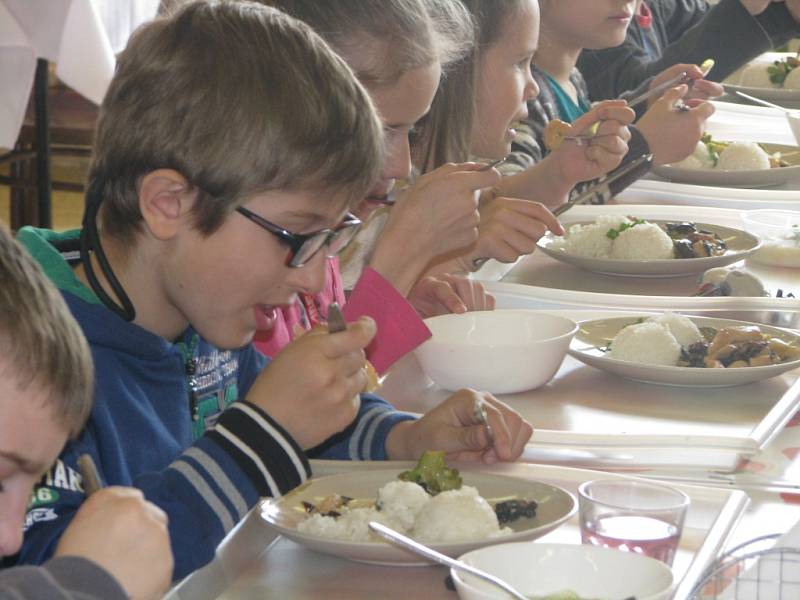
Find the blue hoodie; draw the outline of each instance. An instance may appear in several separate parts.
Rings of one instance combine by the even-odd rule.
[[[105,485],[133,486],[142,490],[147,498],[167,513],[175,563],[174,578],[180,578],[209,561],[222,538],[263,496],[279,496],[303,482],[311,474],[306,455],[288,433],[264,411],[243,399],[267,360],[251,346],[225,352],[206,343],[191,328],[173,343],[117,316],[74,276],[68,259],[74,259],[79,231],[59,233],[24,227],[17,236],[57,285],[91,346],[96,372],[95,404],[87,425],[77,440],[70,441],[33,493],[26,518],[24,543],[17,562],[41,564],[51,556],[60,536],[85,498],[77,460],[82,453],[92,455]],[[394,424],[414,417],[395,411],[386,401],[365,394],[356,420],[345,430],[309,452],[314,458],[385,460],[385,439]]]

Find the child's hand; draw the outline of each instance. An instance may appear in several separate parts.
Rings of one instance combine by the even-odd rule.
[[[55,556],[80,556],[101,566],[112,575],[130,597],[138,599],[150,599],[161,598],[168,588],[172,577],[173,559],[168,530],[167,516],[162,509],[147,501],[140,490],[123,487],[108,487],[94,493],[85,500],[61,538],[55,552]]]
[[[513,262],[521,256],[530,254],[534,251],[538,240],[549,230],[557,235],[564,235],[564,230],[557,218],[541,203],[524,199],[501,197],[496,197],[483,203],[480,210],[480,220],[478,240],[459,261],[464,271],[473,271],[476,260],[491,258],[507,263]]]
[[[377,271],[405,296],[428,265],[434,258],[468,246],[476,241],[480,217],[478,211],[478,190],[495,186],[501,178],[495,169],[481,170],[483,166],[473,163],[461,164],[448,164],[422,176],[410,187],[401,194],[393,208],[370,261],[370,266]]]
[[[652,79],[649,88],[651,89],[668,81],[685,72],[687,76],[694,81],[692,88],[689,93],[685,96],[684,100],[695,99],[705,100],[718,97],[724,93],[724,89],[722,85],[718,83],[704,79],[705,74],[699,66],[690,64],[676,64],[663,71]],[[658,101],[659,97],[653,97],[648,102],[648,106],[651,107]]]
[[[645,114],[637,123],[637,127],[648,143],[656,165],[673,163],[681,160],[693,152],[705,129],[705,122],[714,112],[714,106],[710,103],[692,99],[686,103],[691,109],[685,112],[674,109],[676,105],[688,93],[687,85],[681,85],[666,92]]]
[[[574,122],[568,135],[590,134],[595,123],[599,123],[594,137],[580,143],[573,141],[566,141],[543,160],[541,165],[552,161],[559,176],[573,185],[583,181],[595,179],[617,168],[628,151],[627,143],[630,138],[630,133],[627,127],[635,118],[635,112],[626,106],[623,100],[609,100],[597,104],[589,111]]]
[[[259,406],[281,425],[303,449],[311,448],[346,428],[357,415],[360,405],[359,393],[367,386],[364,349],[375,335],[375,322],[367,317],[363,317],[349,325],[346,331],[330,334],[322,329],[313,329],[281,350],[272,362],[260,373],[245,399]]]
[[[391,460],[418,459],[425,450],[438,450],[446,452],[449,459],[465,461],[482,461],[487,463],[516,460],[522,453],[533,432],[532,426],[515,411],[487,393],[481,393],[470,390],[461,390],[417,420],[400,423],[393,428],[387,440],[387,451]],[[491,434],[476,415],[476,403],[484,408]]]
[[[482,284],[464,277],[446,274],[424,277],[415,285],[407,299],[423,318],[452,313],[463,313],[469,311],[493,310],[495,305],[494,297],[486,292]]]

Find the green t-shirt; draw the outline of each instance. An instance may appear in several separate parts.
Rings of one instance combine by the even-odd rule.
[[[544,73],[548,83],[552,90],[557,106],[559,114],[564,121],[571,123],[591,109],[587,102],[580,98],[577,104],[564,90],[556,80],[548,74]]]

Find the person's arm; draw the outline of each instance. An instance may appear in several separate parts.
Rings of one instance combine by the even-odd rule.
[[[307,453],[310,458],[349,460],[386,460],[390,458],[387,453],[386,441],[393,428],[400,423],[417,420],[414,415],[397,411],[391,404],[373,394],[362,394],[358,416],[345,430],[333,436]]]
[[[698,22],[686,30],[681,31],[675,41],[664,48],[661,57],[653,62],[630,34],[622,45],[614,48],[582,53],[577,66],[586,79],[592,100],[621,96],[624,92],[635,89],[644,82],[673,65],[679,63],[700,64],[708,58],[715,59],[715,66],[707,76],[714,81],[721,81],[754,57],[772,48],[777,39],[791,36],[777,32],[791,26],[797,31],[797,24],[782,3],[769,8],[769,16],[764,16],[764,21],[752,16],[738,0],[723,0]],[[780,25],[772,24],[773,14],[778,19],[782,11],[786,18]],[[775,32],[774,36],[764,28],[764,23],[770,23]]]
[[[20,564],[41,564],[52,556],[63,533],[86,498],[82,488],[77,459],[86,452],[94,459],[104,484],[127,485],[140,489],[148,500],[163,510],[168,518],[170,538],[175,559],[174,578],[183,577],[212,559],[216,548],[227,532],[264,496],[280,496],[303,482],[310,474],[310,468],[304,453],[292,436],[262,409],[248,401],[237,401],[222,413],[217,423],[185,451],[175,447],[175,459],[158,470],[147,472],[128,472],[128,462],[120,458],[122,466],[109,473],[103,458],[118,459],[120,448],[98,446],[98,430],[104,426],[102,415],[98,416],[98,406],[79,440],[68,443],[51,473],[34,491],[34,497],[42,500],[31,504],[27,516],[28,526],[19,559]],[[265,359],[252,348],[240,353],[240,398],[245,396]],[[115,376],[111,370],[97,368],[98,379]],[[163,443],[154,431],[154,439],[142,439],[142,445]]]
[[[51,600],[127,600],[128,596],[122,588],[112,576],[93,562],[80,557],[71,556],[54,558],[41,566],[21,566],[0,570],[0,600],[37,600],[43,598]]]

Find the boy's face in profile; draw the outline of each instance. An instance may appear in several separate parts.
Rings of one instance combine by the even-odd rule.
[[[68,432],[56,419],[49,405],[51,401],[33,384],[21,389],[13,379],[8,376],[8,370],[0,357],[0,557],[14,554],[19,550],[22,540],[22,527],[33,486],[56,459],[67,439]]]
[[[302,267],[292,268],[286,265],[290,247],[275,235],[234,210],[218,230],[205,237],[194,228],[185,228],[174,240],[174,245],[166,259],[163,295],[168,304],[165,309],[179,311],[188,322],[206,340],[221,349],[238,348],[251,342],[256,330],[270,327],[273,310],[292,302],[298,293],[317,294],[325,284],[327,247],[322,249]],[[292,234],[307,234],[336,227],[345,216],[349,199],[344,193],[301,191],[296,192],[271,191],[253,195],[242,206]]]

